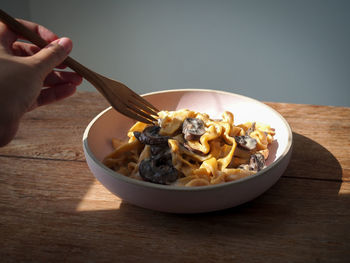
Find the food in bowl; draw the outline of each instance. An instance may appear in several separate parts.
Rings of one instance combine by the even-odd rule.
[[[229,111],[223,111],[221,119],[211,119],[208,114],[186,109],[172,111],[163,111],[159,112],[158,124],[153,125],[137,122],[128,131],[129,140],[125,142],[113,138],[114,151],[106,156],[103,161],[104,165],[115,171],[128,177],[158,184],[184,186],[205,186],[234,181],[254,174],[265,168],[265,162],[269,155],[268,147],[274,140],[275,130],[268,125],[260,122],[246,122],[235,126],[233,113]]]
[[[268,145],[269,153],[265,168],[256,173],[234,181],[212,185],[196,187],[189,187],[157,184],[131,178],[114,171],[102,163],[105,157],[114,150],[111,141],[115,138],[128,141],[127,132],[134,122],[116,111],[110,107],[101,112],[87,125],[83,137],[83,145],[86,161],[94,177],[107,189],[125,202],[149,209],[165,212],[178,213],[201,213],[231,208],[252,200],[265,192],[277,182],[287,168],[292,154],[292,146],[293,138],[292,131],[287,121],[274,109],[254,99],[238,94],[222,91],[190,89],[156,91],[142,96],[159,109],[174,111],[187,108],[199,112],[205,112],[214,119],[220,119],[223,112],[228,111],[234,113],[234,122],[238,124],[252,121],[266,123],[275,129],[275,133],[272,143]]]

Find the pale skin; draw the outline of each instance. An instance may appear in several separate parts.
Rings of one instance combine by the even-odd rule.
[[[21,37],[12,32],[6,25],[0,22],[0,147],[8,144],[15,136],[19,126],[21,119],[25,113],[34,109],[40,106],[52,103],[70,96],[76,91],[76,87],[82,82],[82,78],[78,74],[71,72],[57,71],[65,67],[61,64],[71,51],[72,47],[72,41],[68,38],[59,38],[52,32],[40,25],[24,20],[17,20],[19,21],[38,34],[50,44],[42,50],[35,45],[18,41]]]

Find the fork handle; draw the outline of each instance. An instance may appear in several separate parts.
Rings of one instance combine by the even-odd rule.
[[[42,38],[37,34],[32,31],[12,17],[2,10],[0,8],[0,20],[6,24],[12,31],[22,36],[26,39],[30,41],[34,44],[41,48],[46,47],[49,43]],[[99,76],[97,73],[87,68],[69,56],[64,60],[63,64],[67,66],[76,72],[87,80],[93,85],[104,95],[104,91],[100,88],[98,88],[101,83]]]

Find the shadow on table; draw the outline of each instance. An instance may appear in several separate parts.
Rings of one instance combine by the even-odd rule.
[[[116,259],[129,261],[141,259],[142,254],[144,262],[160,262],[165,256],[185,259],[189,261],[208,260],[207,255],[212,255],[212,262],[229,261],[234,258],[241,259],[245,262],[258,262],[265,256],[276,262],[284,256],[298,262],[310,262],[305,260],[309,259],[315,262],[321,258],[345,259],[350,255],[348,230],[350,226],[349,195],[338,195],[341,185],[342,169],[336,158],[325,148],[316,142],[302,135],[294,133],[294,148],[290,164],[281,179],[268,191],[251,202],[227,210],[201,214],[172,214],[153,211],[137,207],[126,202],[122,202],[118,210],[80,211],[73,210],[57,214],[54,209],[42,217],[56,216],[55,225],[33,225],[37,230],[38,236],[23,244],[18,244],[17,251],[24,251],[39,259],[53,260],[58,253],[64,255],[72,261],[86,257],[93,261],[109,261],[112,254]],[[78,194],[84,196],[83,192]]]
[[[348,195],[339,195],[339,190],[341,186],[342,169],[338,161],[326,148],[314,141],[302,135],[294,133],[294,146],[291,161],[286,171],[280,180],[264,194],[252,201],[237,207],[215,212],[200,214],[170,214],[147,210],[122,202],[118,210],[108,211],[83,212],[84,216],[92,218],[94,223],[96,219],[101,224],[109,224],[108,232],[125,235],[131,234],[135,242],[156,243],[162,240],[159,244],[177,247],[186,247],[195,251],[203,247],[218,251],[211,251],[220,255],[227,254],[227,246],[232,246],[232,251],[239,249],[248,253],[251,247],[255,248],[257,254],[267,253],[276,253],[276,247],[290,248],[291,255],[306,250],[310,255],[314,253],[322,255],[319,248],[325,242],[324,251],[330,256],[334,253],[334,257],[344,254],[344,246],[339,242],[350,227],[349,214],[348,208],[350,199]],[[142,246],[137,248],[147,251]],[[297,256],[303,257],[303,253]],[[331,253],[329,248],[333,249]]]
[[[336,181],[340,183],[342,180],[342,168],[339,162],[333,154],[324,147],[315,141],[307,137],[297,133],[293,132],[293,152],[291,160],[289,166],[287,170],[283,176],[288,177],[295,177],[309,179],[320,179]]]
[[[231,256],[235,256],[246,253],[250,259],[260,260],[262,255],[274,256],[278,254],[297,261],[309,258],[313,260],[328,258],[339,259],[346,259],[350,254],[347,243],[349,239],[346,234],[350,226],[349,195],[339,195],[342,182],[342,169],[340,164],[331,152],[316,142],[298,133],[294,133],[294,146],[291,161],[286,171],[280,180],[269,190],[261,196],[250,202],[234,208],[209,213],[188,215],[184,214],[170,214],[152,211],[136,207],[123,201],[118,210],[108,211],[86,212],[84,216],[90,216],[112,224],[116,221],[129,231],[122,231],[114,229],[115,233],[132,234],[135,242],[151,243],[170,246],[182,253],[200,253],[201,249],[205,248],[207,254],[215,254],[225,260],[229,260]],[[146,251],[141,245],[138,249]],[[255,252],[251,253],[253,247]]]

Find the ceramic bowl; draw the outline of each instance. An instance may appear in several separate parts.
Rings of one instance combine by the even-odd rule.
[[[271,187],[278,180],[285,170],[290,160],[292,149],[292,133],[290,127],[285,119],[273,109],[254,99],[240,95],[226,92],[210,90],[169,90],[144,94],[145,98],[159,109],[164,110],[177,110],[185,108],[209,114],[211,118],[219,118],[225,110],[233,112],[235,124],[243,123],[247,121],[259,121],[271,125],[276,131],[275,140],[269,147],[270,155],[267,161],[267,167],[254,175],[235,181],[217,185],[194,187],[186,187],[161,185],[132,179],[117,173],[102,164],[103,158],[113,150],[111,144],[112,138],[128,139],[126,135],[128,130],[134,122],[111,108],[108,108],[96,116],[88,125],[83,136],[83,146],[87,163],[94,176],[111,192],[125,201],[141,207],[165,212],[180,213],[197,213],[214,211],[233,207],[249,201],[259,196]]]

